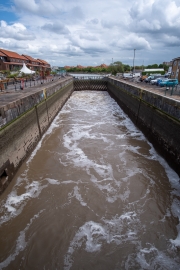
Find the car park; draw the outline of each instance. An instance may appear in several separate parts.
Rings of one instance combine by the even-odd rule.
[[[163,81],[159,83],[159,86],[163,87],[164,86],[168,87],[169,86],[174,86],[178,85],[178,80],[176,79],[166,79],[168,80],[163,80]]]

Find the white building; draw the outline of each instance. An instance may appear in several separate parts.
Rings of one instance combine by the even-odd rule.
[[[163,72],[164,70],[164,68],[158,68],[154,69],[144,69],[144,72]]]

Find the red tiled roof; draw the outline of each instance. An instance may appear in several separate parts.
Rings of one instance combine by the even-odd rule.
[[[23,56],[29,60],[34,62],[38,62],[37,59],[32,58],[31,56],[25,55],[23,53],[22,57]]]
[[[43,63],[38,59],[36,59],[36,63],[37,61],[40,65],[41,64]]]
[[[101,64],[101,67],[103,67],[107,68],[108,66],[105,64]]]
[[[38,60],[42,63],[46,65],[49,65],[49,63],[44,60],[40,59],[36,59]]]
[[[0,53],[1,52],[7,56],[10,57],[18,59],[28,60],[23,56],[19,55],[18,53],[6,50],[2,49],[0,49]]]
[[[79,65],[77,65],[77,68],[82,68],[82,69],[86,67]]]
[[[2,52],[0,50],[0,56],[6,57],[6,55]]]
[[[103,68],[107,68],[109,67],[105,64],[101,64],[100,66],[96,66],[98,69],[98,67]]]

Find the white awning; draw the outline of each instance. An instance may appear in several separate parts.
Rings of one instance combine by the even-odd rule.
[[[34,71],[33,71],[28,68],[27,67],[24,62],[23,65],[23,66],[21,70],[19,71],[26,74],[33,74],[36,72]]]

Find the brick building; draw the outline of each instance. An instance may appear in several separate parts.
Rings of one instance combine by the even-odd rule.
[[[6,70],[15,71],[21,69],[23,65],[23,63],[27,64],[28,62],[28,61],[25,57],[18,54],[18,53],[2,49],[0,49],[0,70]]]
[[[51,68],[50,64],[43,60],[37,59],[35,59],[30,56],[23,54],[24,55],[19,55],[19,54],[15,52],[2,49],[0,49],[0,70],[2,70],[17,71],[21,69],[23,65],[24,62],[28,68],[34,71],[38,71],[42,77],[50,74],[51,70]]]
[[[44,60],[40,59],[36,59],[38,60],[41,67],[41,75],[43,76],[50,75],[51,69],[51,67],[49,63]]]
[[[174,58],[172,61],[172,65],[171,78],[178,79],[179,82],[180,80],[180,57],[176,57],[178,58]]]

